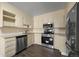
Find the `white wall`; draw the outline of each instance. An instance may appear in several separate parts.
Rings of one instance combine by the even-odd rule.
[[[54,27],[61,27],[65,28],[66,26],[66,18],[67,14],[72,7],[74,6],[75,2],[69,2],[65,8],[57,11],[55,11],[48,13],[37,16],[34,16],[34,30],[33,28],[34,36],[34,43],[37,44],[41,44],[41,34],[43,31],[43,24],[46,23],[51,22],[49,23],[54,23]],[[66,48],[65,44],[66,38],[65,29],[55,29],[55,33],[54,42],[54,48],[58,49],[63,53],[61,54],[66,54]],[[61,34],[63,35],[58,35],[57,33]]]
[[[60,27],[65,28],[65,18],[64,17],[65,13],[64,9],[62,9],[60,10],[48,13],[42,15],[36,16],[34,16],[34,31],[33,29],[34,33],[34,43],[37,44],[41,44],[41,34],[43,31],[43,24],[46,23],[51,22],[49,23],[54,23],[54,27]],[[62,52],[63,52],[67,51],[65,49],[65,42],[66,36],[62,35],[64,36],[55,34],[54,41],[54,48],[58,49]],[[55,29],[55,33],[65,34],[65,29],[61,30],[62,29]],[[61,32],[60,33],[60,31],[61,31]]]
[[[66,16],[67,14],[70,10],[75,4],[77,2],[70,2],[65,6],[65,10]]]

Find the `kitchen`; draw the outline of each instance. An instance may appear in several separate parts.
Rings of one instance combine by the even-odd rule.
[[[24,49],[28,49],[28,47],[30,47],[31,45],[33,45],[33,44],[43,45],[42,43],[43,43],[42,40],[41,40],[42,38],[41,37],[42,37],[42,34],[44,34],[44,25],[49,27],[53,27],[49,25],[46,25],[46,24],[52,24],[53,23],[54,26],[53,26],[55,29],[54,29],[54,33],[53,33],[54,34],[54,40],[51,45],[49,45],[48,44],[46,45],[46,44],[44,46],[45,46],[49,48],[51,47],[51,45],[53,45],[52,48],[56,48],[57,49],[60,50],[61,53],[62,55],[66,55],[67,56],[67,53],[66,53],[66,45],[65,42],[66,42],[66,35],[65,34],[66,34],[65,32],[66,32],[66,17],[67,17],[67,15],[70,10],[75,5],[75,2],[68,2],[68,3],[65,3],[65,2],[52,2],[50,3],[50,2],[47,2],[47,4],[45,4],[46,2],[43,3],[43,2],[41,2],[39,3],[37,2],[36,4],[35,2],[31,2],[29,3],[29,2],[12,2],[11,4],[10,2],[0,2],[0,55],[1,57],[10,57],[13,56],[20,51]],[[39,11],[39,9],[41,9],[41,6],[45,4],[47,6],[49,7],[50,5],[54,7],[56,5],[57,8],[60,5],[60,8],[58,8],[56,10],[53,10],[53,11],[49,10],[49,12],[46,11],[45,13],[44,10],[42,11],[42,10]],[[37,13],[37,12],[35,12],[36,10],[38,10],[39,14],[36,14],[36,15],[32,15],[29,12],[25,12],[25,10],[29,10],[30,9],[31,12],[33,14],[33,12],[35,13]],[[31,8],[33,8],[33,10],[35,10],[35,11],[32,12]],[[36,10],[34,8],[38,8]],[[26,9],[26,8],[29,8],[29,9]],[[27,6],[25,6],[26,4]],[[36,7],[34,7],[35,5]],[[43,6],[42,8],[44,8]],[[28,6],[30,6],[28,7]],[[58,3],[59,3],[59,4]],[[33,5],[33,6],[32,5]],[[40,6],[39,6],[40,5]],[[48,6],[49,5],[49,6]],[[54,6],[53,6],[54,5]],[[25,6],[25,7],[24,7]],[[31,7],[32,6],[32,7]],[[26,8],[25,8],[26,7]],[[33,7],[34,7],[34,8]],[[39,9],[38,9],[39,8]],[[52,8],[51,8],[52,9]],[[54,9],[54,8],[53,8]],[[25,10],[24,9],[25,9]],[[44,12],[44,13],[43,12]],[[45,28],[46,29],[46,28]],[[48,41],[47,42],[48,42]]]

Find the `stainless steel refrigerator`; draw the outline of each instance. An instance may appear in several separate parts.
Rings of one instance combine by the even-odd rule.
[[[67,20],[66,31],[67,36],[66,45],[66,51],[68,55],[69,56],[73,56],[71,57],[78,56],[79,56],[79,3],[76,3],[73,7],[69,12],[67,16]]]

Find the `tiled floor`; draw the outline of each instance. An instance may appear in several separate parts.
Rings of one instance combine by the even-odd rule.
[[[56,49],[52,49],[44,47],[43,46],[34,44],[35,45],[32,45],[23,51],[13,57],[62,57],[61,52],[60,51]]]

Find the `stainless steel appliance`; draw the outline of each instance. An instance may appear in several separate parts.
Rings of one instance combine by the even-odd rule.
[[[21,51],[26,48],[27,48],[27,35],[20,35],[22,36],[17,36],[16,39],[16,53],[20,52]]]
[[[43,46],[50,47],[48,48],[53,48],[53,44],[54,36],[54,29],[53,24],[51,24],[47,23],[49,24],[43,24],[44,32],[45,33],[42,33],[41,41]]]
[[[72,8],[68,14],[67,19],[66,33],[67,35],[66,45],[67,49],[66,47],[66,51],[69,57],[70,56],[79,56],[79,3],[76,3],[73,8]]]

